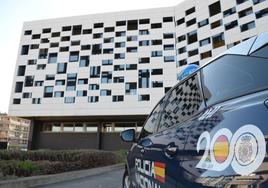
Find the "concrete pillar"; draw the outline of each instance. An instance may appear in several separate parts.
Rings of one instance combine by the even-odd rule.
[[[102,140],[101,136],[102,130],[102,124],[103,123],[99,122],[97,124],[98,129],[97,130],[97,149],[101,150],[102,149],[102,145],[101,147],[102,144],[101,142]]]

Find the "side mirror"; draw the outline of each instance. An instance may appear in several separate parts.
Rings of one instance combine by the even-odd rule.
[[[135,142],[135,138],[136,134],[135,133],[135,129],[127,129],[129,130],[122,131],[120,135],[121,139],[125,142]]]

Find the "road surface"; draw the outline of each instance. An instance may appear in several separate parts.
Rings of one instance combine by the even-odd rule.
[[[38,188],[121,188],[121,184],[123,175],[123,169],[118,169],[112,171],[97,175],[79,179],[52,184],[45,186],[41,186]]]

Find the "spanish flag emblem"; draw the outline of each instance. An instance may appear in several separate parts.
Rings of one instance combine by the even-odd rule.
[[[158,162],[154,162],[154,169],[155,175],[155,179],[161,182],[161,183],[165,183],[165,169],[166,165],[163,163]]]

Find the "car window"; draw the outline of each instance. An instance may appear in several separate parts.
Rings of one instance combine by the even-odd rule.
[[[202,82],[204,95],[208,106],[218,102],[250,93],[260,90],[268,88],[268,76],[267,72],[268,68],[268,60],[261,58],[246,56],[231,55],[227,55],[216,60],[202,69],[201,72]]]
[[[168,92],[159,102],[155,107],[151,113],[148,117],[144,126],[141,131],[139,138],[143,138],[147,136],[156,132],[159,121],[159,118],[164,107],[169,96],[170,92]]]
[[[268,58],[268,44],[266,44],[266,45],[262,47],[256,51],[251,54],[251,56],[255,56],[259,57]]]
[[[202,97],[202,93],[200,89],[199,78],[197,74],[195,74],[181,84],[178,85],[172,90],[170,95],[167,101],[167,104],[163,111],[159,125],[158,131],[161,131],[170,127],[174,125],[176,125],[192,117],[202,108],[204,107],[204,102]]]

